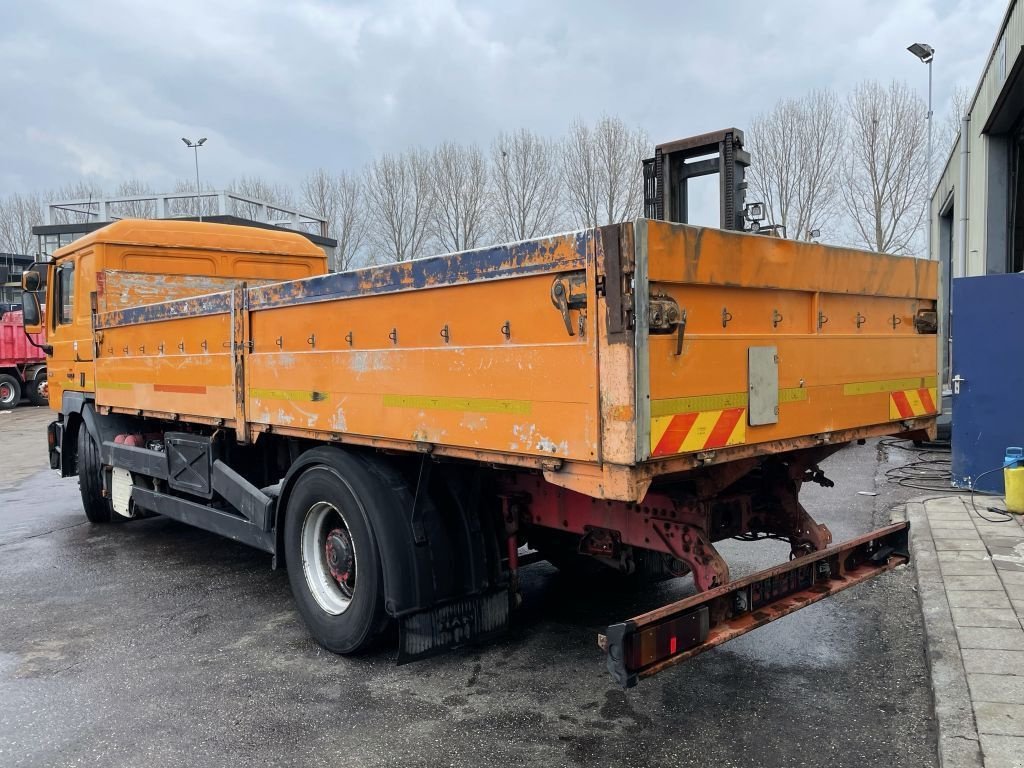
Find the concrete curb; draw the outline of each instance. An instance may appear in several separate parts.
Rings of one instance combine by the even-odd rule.
[[[966,676],[959,645],[947,599],[929,523],[923,501],[930,496],[908,501],[905,506],[905,514],[910,523],[910,545],[912,561],[918,584],[918,595],[924,621],[926,654],[930,672],[938,732],[938,757],[941,768],[983,768],[984,763]],[[903,519],[904,509],[896,508],[893,513],[893,520]]]

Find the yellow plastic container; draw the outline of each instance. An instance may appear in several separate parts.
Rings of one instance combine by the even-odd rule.
[[[1005,497],[1007,511],[1017,514],[1024,514],[1024,466],[1004,467]]]

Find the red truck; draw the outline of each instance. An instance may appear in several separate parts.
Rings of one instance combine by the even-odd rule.
[[[25,332],[21,310],[4,313],[0,318],[0,410],[12,409],[20,403],[24,393],[33,405],[48,405],[48,398],[46,356],[40,347],[45,341],[45,332],[30,335],[34,345]]]

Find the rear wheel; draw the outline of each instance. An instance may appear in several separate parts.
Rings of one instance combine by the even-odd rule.
[[[48,397],[48,384],[45,371],[39,373],[33,381],[27,383],[27,394],[30,401],[33,405],[40,406],[45,406],[49,404]]]
[[[77,445],[77,464],[81,497],[86,517],[91,522],[97,524],[111,523],[113,516],[113,512],[110,500],[104,497],[102,491],[102,467],[100,459],[98,445],[84,424],[80,424],[78,432]]]
[[[290,584],[300,612],[315,639],[328,650],[342,654],[354,653],[368,647],[386,623],[381,560],[368,522],[374,505],[389,502],[382,495],[386,493],[360,459],[338,452],[336,466],[318,465],[305,471],[299,478],[288,500],[284,533],[285,553]]]
[[[0,374],[0,410],[7,410],[15,408],[21,400],[22,390],[20,382],[15,377],[8,374]]]

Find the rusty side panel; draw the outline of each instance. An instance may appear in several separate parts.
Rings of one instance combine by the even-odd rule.
[[[136,323],[104,328],[96,332],[98,355],[95,362],[97,405],[140,411],[156,411],[177,414],[187,421],[190,416],[229,420],[235,418],[235,394],[231,341],[233,327],[229,294],[218,295],[217,304],[225,310],[147,323]]]
[[[248,419],[256,429],[295,428],[410,442],[431,449],[434,445],[535,456],[550,461],[597,461],[599,446],[593,311],[569,310],[572,336],[551,298],[553,280],[569,272],[588,272],[593,238],[584,232],[535,241],[250,290],[252,348],[246,370]]]
[[[599,230],[597,260],[605,291],[605,301],[598,306],[602,316],[597,327],[600,389],[602,461],[607,464],[632,465],[635,458],[637,431],[635,407],[635,379],[634,336],[632,318],[632,276],[633,226],[629,223],[604,227]]]
[[[403,442],[430,450],[435,444],[462,450],[535,457],[539,466],[555,467],[565,460],[598,461],[600,434],[596,340],[595,244],[591,233],[582,232],[502,247],[371,269],[112,310],[96,317],[101,343],[99,405],[236,420],[257,432],[283,430],[348,438]],[[576,275],[586,294],[563,314],[552,300],[553,281]]]
[[[190,297],[229,291],[239,282],[237,278],[211,275],[180,275],[106,270],[98,275],[97,283],[98,301],[98,312],[104,313],[131,307],[165,302]],[[248,280],[249,285],[257,285],[272,282],[269,280]]]
[[[936,336],[915,330],[916,314],[935,308],[938,269],[935,262],[654,221],[647,223],[646,252],[650,294],[671,297],[687,315],[681,351],[675,335],[648,335],[650,434],[642,437],[641,454],[659,460],[682,454],[721,451],[744,445],[767,445],[796,438],[887,425],[890,433],[900,432],[907,417],[934,416],[938,406],[936,386]],[[775,350],[778,370],[778,406],[776,423],[752,422],[748,408],[748,353],[754,346]],[[900,409],[902,393],[908,393],[914,405]]]

